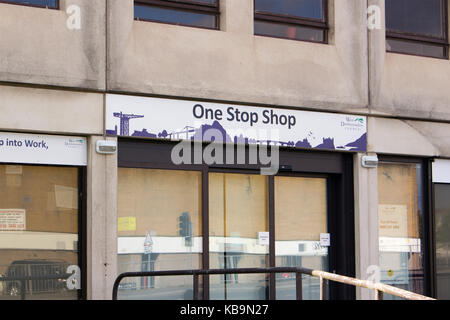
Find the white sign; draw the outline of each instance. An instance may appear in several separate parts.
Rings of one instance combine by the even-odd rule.
[[[106,98],[106,134],[117,136],[131,136],[161,139],[207,141],[211,141],[244,144],[275,145],[285,147],[365,152],[367,148],[367,119],[363,116],[294,110],[203,102],[108,94]]]
[[[270,245],[269,244],[269,232],[258,232],[258,241],[259,245],[266,246]]]
[[[323,247],[329,247],[331,245],[330,242],[330,234],[328,233],[321,233],[320,236],[320,245]]]
[[[42,164],[64,165],[83,166],[87,166],[87,143],[86,138],[82,137],[43,135],[15,133],[0,132],[0,162],[11,163]]]
[[[26,230],[26,213],[25,209],[0,209],[0,231],[21,231]]]
[[[433,182],[436,183],[450,183],[450,160],[439,159],[435,159],[433,163],[432,164],[432,172]]]

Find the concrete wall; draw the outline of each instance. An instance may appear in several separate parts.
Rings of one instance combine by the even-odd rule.
[[[100,136],[91,136],[89,140],[87,180],[87,276],[88,283],[87,294],[88,299],[101,300],[110,300],[112,297],[112,290],[114,282],[117,276],[117,173],[117,154],[113,155],[101,155],[95,152],[97,141],[104,138]],[[115,138],[108,138],[108,140],[118,140]]]
[[[92,134],[103,134],[103,95],[95,93],[55,90],[14,86],[0,86],[0,130],[19,131],[28,131],[67,134],[79,134],[83,135]]]
[[[0,4],[0,130],[8,131],[82,135],[89,138],[87,227],[88,241],[88,297],[92,299],[110,299],[112,286],[117,271],[117,156],[106,156],[95,153],[95,142],[101,138],[104,131],[104,92],[116,92],[218,100],[355,113],[368,115],[368,153],[408,155],[427,157],[450,157],[450,112],[447,106],[450,101],[450,62],[445,60],[386,53],[384,19],[380,30],[366,31],[366,4],[380,5],[384,17],[384,0],[329,0],[330,34],[329,45],[253,36],[253,0],[221,0],[221,25],[218,31],[138,21],[133,20],[133,0],[61,0],[60,11],[13,5]],[[355,192],[356,276],[366,280],[368,266],[378,264],[377,170],[360,167],[362,153],[354,156]],[[81,30],[69,30],[66,25],[68,17],[66,10],[70,4],[80,5],[82,22]],[[366,299],[373,297],[373,292],[358,290],[358,297]]]
[[[86,1],[82,0],[60,0],[60,10],[55,10],[0,3],[0,32],[1,36],[0,47],[0,81],[82,88],[87,89],[105,89],[105,0]],[[81,8],[81,30],[71,30],[66,26],[69,16],[66,12],[67,7],[74,4]]]
[[[224,13],[220,31],[178,26],[149,22],[133,21],[133,0],[109,0],[108,57],[108,89],[118,91],[224,100],[287,106],[364,112],[367,107],[368,96],[367,53],[367,38],[365,12],[365,3],[361,1],[339,0],[336,6],[330,1],[331,15],[335,22],[331,31],[332,37],[329,45],[264,37],[253,35],[253,1],[231,0],[221,0],[221,9]]]
[[[382,29],[370,31],[369,39],[370,47],[370,92],[371,104],[370,108],[371,114],[378,114],[438,120],[450,120],[450,111],[448,107],[450,100],[450,60],[439,59],[392,53],[387,53],[385,43],[384,0],[369,0],[369,4],[374,4],[381,7]]]

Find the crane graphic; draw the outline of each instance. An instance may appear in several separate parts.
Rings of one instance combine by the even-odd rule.
[[[129,136],[129,123],[130,119],[141,118],[145,117],[143,116],[145,115],[126,114],[121,113],[123,112],[117,113],[113,113],[113,116],[119,118],[120,118],[120,135],[123,136]]]

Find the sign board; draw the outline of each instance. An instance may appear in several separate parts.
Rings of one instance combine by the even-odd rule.
[[[282,147],[363,152],[367,151],[367,119],[363,116],[304,111],[288,109],[237,105],[146,97],[109,94],[106,97],[106,134],[116,136],[128,136],[176,140],[212,141],[242,144],[276,145]]]
[[[0,162],[9,163],[42,164],[81,166],[87,166],[87,143],[86,138],[82,137],[47,135],[28,134],[16,133],[0,132]]]
[[[0,232],[5,231],[22,231],[26,230],[26,213],[25,209],[0,209]]]

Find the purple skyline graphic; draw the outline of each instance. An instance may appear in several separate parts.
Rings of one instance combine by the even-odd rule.
[[[215,121],[210,125],[204,124],[197,128],[186,126],[178,131],[168,131],[165,129],[157,133],[145,128],[140,131],[136,130],[130,135],[129,132],[129,121],[136,118],[144,118],[144,115],[127,115],[122,112],[118,112],[113,115],[121,119],[120,129],[116,124],[114,130],[106,130],[106,134],[115,136],[119,135],[124,136],[156,138],[180,140],[205,141],[212,141],[224,143],[255,144],[262,144],[301,148],[310,149],[344,150],[353,151],[366,151],[367,141],[367,134],[365,133],[358,139],[343,146],[335,146],[334,137],[323,138],[322,143],[313,148],[308,138],[296,141],[287,141],[259,140],[243,136],[243,135],[231,137],[219,122]],[[214,132],[208,131],[214,128]],[[218,131],[220,134],[215,135]],[[313,134],[310,131],[310,136]]]

